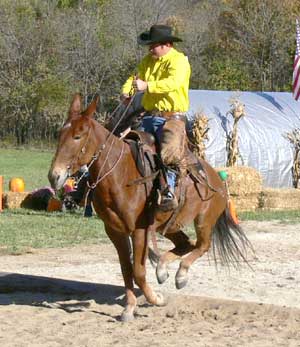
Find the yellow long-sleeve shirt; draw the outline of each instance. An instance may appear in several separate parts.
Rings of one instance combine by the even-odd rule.
[[[150,53],[143,58],[138,67],[138,77],[143,80],[148,82],[148,87],[143,96],[142,100],[142,104],[146,111],[151,111],[155,110],[160,111],[169,111],[184,112],[188,111],[189,103],[188,93],[191,70],[188,58],[182,53],[173,48],[171,48],[167,54],[157,59],[153,58]],[[134,76],[130,76],[123,86],[122,91],[125,94],[129,94],[132,88],[132,83]]]

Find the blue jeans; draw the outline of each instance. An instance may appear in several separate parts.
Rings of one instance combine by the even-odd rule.
[[[154,117],[146,114],[147,115],[142,118],[142,123],[138,130],[148,132],[152,134],[155,138],[159,144],[162,136],[163,127],[166,121],[165,118],[157,116]],[[170,191],[172,191],[173,194],[175,190],[176,178],[176,174],[173,170],[167,169],[166,176],[167,174],[167,183],[169,187]]]
[[[142,123],[140,127],[139,126],[139,130],[144,131],[150,133],[155,136],[156,140],[156,141],[160,141],[162,134],[162,130],[166,120],[162,117],[154,117],[150,115],[147,115],[142,118]]]

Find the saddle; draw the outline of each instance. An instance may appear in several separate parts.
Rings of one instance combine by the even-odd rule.
[[[158,193],[166,188],[167,184],[165,176],[166,167],[164,165],[158,153],[154,136],[146,132],[133,130],[128,133],[124,139],[124,141],[130,145],[132,155],[134,159],[141,178],[131,182],[130,185],[139,184],[145,184],[148,192],[153,192]],[[203,165],[203,161],[197,158],[187,146],[184,157],[184,168],[179,170],[176,191],[175,193],[179,201],[184,199],[185,189],[182,189],[182,178],[188,176],[190,177],[196,186],[197,192],[202,200],[206,200],[208,193],[209,183],[208,185],[206,172]]]
[[[153,135],[147,132],[131,130],[123,140],[130,145],[132,155],[135,161],[138,170],[141,176],[145,177],[150,174],[150,175],[156,171],[156,159],[157,153],[155,139]]]
[[[148,133],[139,131],[130,131],[123,140],[130,145],[132,155],[135,160],[138,171],[142,177],[129,183],[129,185],[140,184],[145,184],[147,199],[146,206],[150,212],[149,217],[149,225],[147,230],[151,235],[155,253],[159,254],[156,242],[155,228],[153,230],[154,217],[156,209],[159,205],[158,211],[163,212],[171,212],[168,210],[164,210],[159,203],[160,194],[167,185],[166,177],[163,173],[163,164],[156,149],[156,145],[154,136]],[[168,218],[161,233],[163,236],[175,222],[178,215],[185,202],[186,192],[188,184],[187,175],[193,182],[197,192],[202,201],[210,200],[216,190],[209,184],[202,160],[197,159],[193,153],[187,147],[184,158],[187,167],[182,171],[186,174],[183,178],[181,174],[177,180],[177,185],[175,189],[175,193],[178,203],[178,205]]]

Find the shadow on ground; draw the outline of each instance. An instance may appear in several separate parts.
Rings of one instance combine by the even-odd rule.
[[[8,305],[12,304],[27,305],[39,305],[39,303],[72,300],[93,300],[98,304],[114,305],[115,304],[124,305],[124,287],[114,285],[85,282],[55,278],[12,273],[2,273],[0,275],[0,305]],[[141,291],[137,291],[137,295],[141,295]]]

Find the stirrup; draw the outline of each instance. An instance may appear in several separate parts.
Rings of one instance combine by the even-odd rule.
[[[167,190],[165,190],[162,194],[159,190],[158,193],[157,208],[161,211],[165,212],[175,210],[178,206],[178,201],[176,197],[171,191]]]

